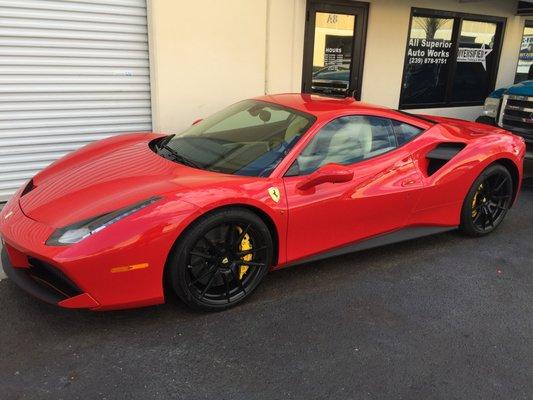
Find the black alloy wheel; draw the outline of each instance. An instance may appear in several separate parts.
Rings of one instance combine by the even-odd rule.
[[[205,310],[222,310],[237,304],[253,292],[271,267],[273,245],[269,230],[262,220],[254,213],[245,209],[236,208],[221,211],[207,216],[193,225],[178,244],[169,261],[170,277],[172,285],[176,293],[185,303],[194,308]]]
[[[461,228],[463,232],[473,236],[480,236],[492,232],[502,222],[512,203],[513,195],[513,180],[509,170],[502,165],[497,164],[489,167],[478,177],[472,186],[464,202],[461,217]]]

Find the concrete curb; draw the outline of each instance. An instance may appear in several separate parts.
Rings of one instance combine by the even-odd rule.
[[[1,260],[0,261],[0,280],[2,280],[7,278],[4,272],[2,267]],[[4,202],[0,202],[0,210],[2,210],[2,209],[5,204]],[[0,241],[0,252],[2,249],[2,245]]]
[[[1,260],[0,261],[0,280],[6,279],[7,277],[4,272],[2,267]],[[0,244],[0,253],[2,249],[2,247],[1,242]]]

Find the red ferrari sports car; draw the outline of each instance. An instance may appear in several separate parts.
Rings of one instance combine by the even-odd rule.
[[[87,146],[59,160],[36,176],[14,195],[0,213],[0,233],[4,243],[2,255],[3,268],[14,283],[42,300],[64,307],[106,310],[159,304],[173,292],[192,308],[217,311],[239,303],[253,292],[269,270],[454,229],[479,237],[492,231],[501,223],[520,189],[525,148],[523,139],[499,128],[440,117],[422,117],[346,99],[297,94],[283,94],[241,101],[175,135],[144,133],[116,136]]]

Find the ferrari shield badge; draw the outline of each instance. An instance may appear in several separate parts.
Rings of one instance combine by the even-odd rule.
[[[280,192],[278,188],[276,187],[272,187],[268,189],[268,192],[273,201],[277,203],[280,201]]]

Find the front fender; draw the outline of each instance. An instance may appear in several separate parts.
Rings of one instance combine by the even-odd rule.
[[[161,303],[164,299],[163,286],[163,276],[168,254],[186,225],[198,212],[199,207],[169,196],[117,222],[76,244],[63,248],[55,247],[58,251],[49,262],[59,266],[81,288],[88,293],[107,309],[122,308]],[[146,265],[143,269],[128,270],[130,266]]]
[[[209,189],[209,193],[197,192],[192,192],[186,195],[180,194],[180,198],[192,203],[198,207],[189,217],[183,220],[178,231],[181,233],[192,223],[199,218],[207,214],[223,208],[232,207],[245,207],[258,214],[262,219],[266,219],[267,224],[270,229],[274,229],[277,242],[278,251],[277,256],[278,264],[285,262],[286,256],[287,206],[287,202],[285,190],[281,180],[268,179],[251,183],[244,188],[220,187]],[[278,201],[274,201],[269,192],[270,188],[275,188],[279,190],[280,195]]]

